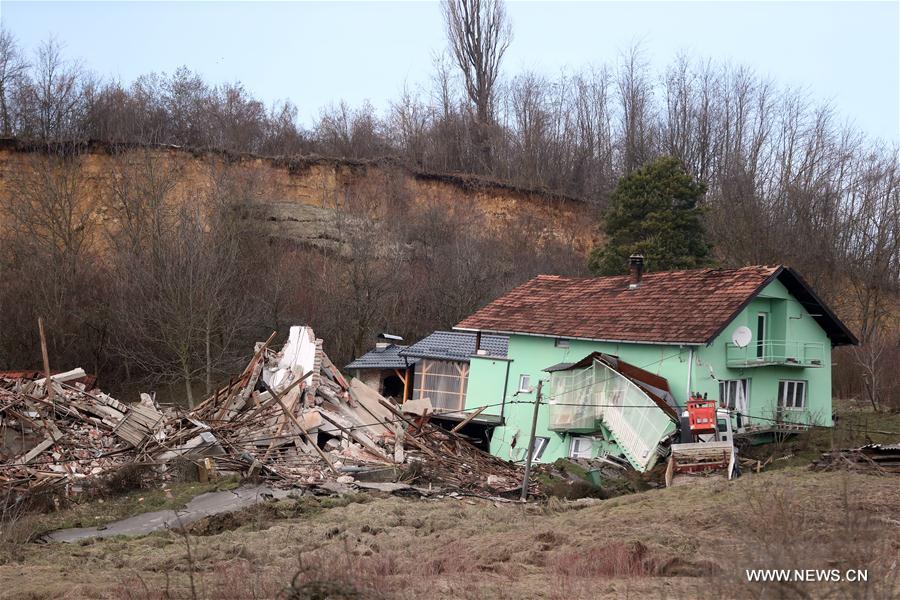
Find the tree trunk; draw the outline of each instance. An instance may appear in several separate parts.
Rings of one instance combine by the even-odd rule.
[[[869,377],[864,377],[864,384],[868,398],[873,408],[873,412],[879,412],[878,402],[876,388],[877,383],[875,379],[874,369],[871,368]]]
[[[205,374],[206,394],[207,398],[212,395],[212,370],[210,329],[211,329],[209,322],[208,321],[205,330],[205,350],[206,370]]]
[[[190,370],[188,365],[186,361],[182,361],[182,368],[183,370],[186,395],[189,410],[194,408],[194,401],[192,389],[192,382]]]
[[[6,93],[5,89],[0,89],[0,120],[2,120],[2,132],[4,137],[10,137],[11,133],[11,127],[8,108],[6,100]]]

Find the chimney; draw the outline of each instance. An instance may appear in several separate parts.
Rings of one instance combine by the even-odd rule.
[[[397,342],[403,341],[403,338],[399,336],[387,333],[381,333],[377,336],[377,340],[375,348],[377,351],[381,351],[387,348],[394,343]]]
[[[634,254],[629,257],[630,278],[629,285],[629,289],[637,289],[641,284],[643,269],[643,265],[644,257],[639,254]]]

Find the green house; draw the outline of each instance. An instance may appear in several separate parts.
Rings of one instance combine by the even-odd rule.
[[[507,356],[492,356],[476,343],[469,369],[465,411],[487,406],[483,412],[503,417],[491,434],[491,453],[512,460],[525,459],[538,382],[543,381],[534,458],[545,463],[566,456],[590,457],[625,454],[616,435],[599,420],[594,427],[568,425],[553,413],[563,393],[550,388],[550,371],[558,371],[595,353],[663,380],[677,412],[692,393],[704,394],[730,409],[738,435],[758,435],[815,425],[832,426],[832,347],[856,343],[856,338],[794,270],[783,266],[752,266],[735,269],[704,269],[643,274],[642,258],[633,256],[630,275],[595,278],[538,275],[457,324],[458,331],[509,336]],[[609,367],[595,360],[591,368],[593,372]]]

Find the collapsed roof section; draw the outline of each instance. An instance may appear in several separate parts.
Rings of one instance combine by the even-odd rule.
[[[665,379],[621,360],[615,356],[596,352],[571,365],[551,367],[551,393],[549,401],[550,429],[558,432],[581,433],[595,432],[603,425],[612,435],[628,461],[639,471],[647,471],[655,465],[659,455],[656,448],[674,432],[678,413],[676,404]]]

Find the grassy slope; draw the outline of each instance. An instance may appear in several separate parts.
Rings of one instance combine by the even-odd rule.
[[[714,588],[736,598],[753,593],[739,582],[742,567],[763,564],[782,567],[805,566],[780,564],[778,552],[796,541],[817,550],[815,561],[852,560],[842,556],[855,515],[867,515],[866,544],[896,558],[898,545],[881,547],[871,531],[880,531],[886,541],[900,539],[898,479],[843,473],[815,473],[799,468],[787,468],[726,483],[718,481],[621,497],[585,507],[553,501],[543,506],[521,506],[470,500],[425,501],[383,498],[358,503],[283,502],[208,526],[206,533],[232,530],[189,538],[195,585],[199,597],[274,597],[299,569],[298,581],[350,579],[369,596],[414,598],[429,594],[435,597],[547,598],[644,596],[697,597]],[[165,532],[136,539],[113,539],[76,545],[19,546],[0,568],[0,588],[6,598],[161,597],[167,588],[174,597],[191,597],[184,536]],[[637,576],[608,577],[610,570]],[[691,575],[711,574],[715,581]]]

